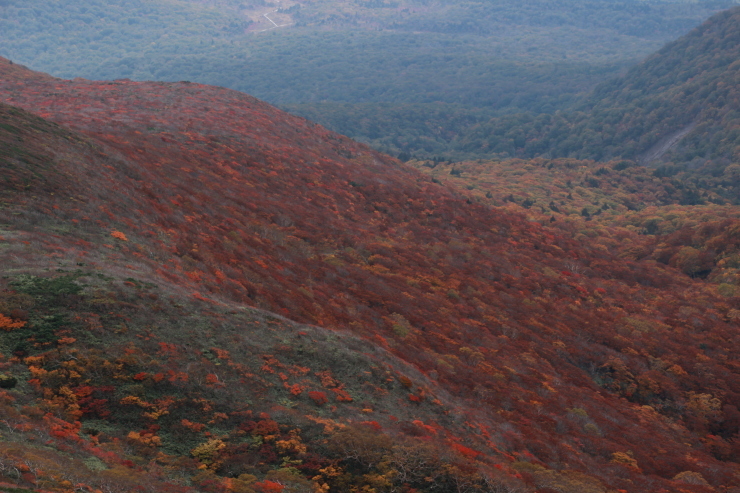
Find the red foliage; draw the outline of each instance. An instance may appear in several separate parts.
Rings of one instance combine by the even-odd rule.
[[[465,457],[472,459],[474,459],[482,453],[462,445],[454,442],[450,445],[453,449]]]
[[[217,375],[210,373],[206,375],[205,380],[206,380],[206,384],[211,385],[222,385]]]
[[[111,412],[108,407],[108,398],[96,398],[92,395],[87,395],[78,399],[78,404],[83,417],[94,417],[104,419],[110,416]]]
[[[192,422],[186,419],[182,419],[184,420],[181,420],[181,425],[186,428],[187,428],[192,431],[196,432],[200,432],[204,430],[205,429],[205,425],[201,423]]]
[[[374,431],[378,432],[382,430],[382,426],[376,421],[364,421],[359,424],[366,426],[370,428]]]
[[[352,397],[349,393],[342,389],[336,388],[330,390],[335,394],[335,399],[339,402],[353,402],[353,398]]]
[[[469,411],[469,437],[513,459],[532,445],[531,453],[564,461],[574,469],[606,468],[612,453],[631,449],[644,472],[670,477],[699,463],[708,471],[734,469],[718,460],[736,459],[737,409],[740,405],[740,369],[735,361],[739,312],[736,298],[719,298],[713,290],[661,265],[619,257],[602,244],[591,245],[580,233],[554,232],[520,215],[478,204],[350,140],[284,114],[244,94],[192,84],[66,81],[45,78],[16,80],[0,80],[2,98],[78,130],[95,145],[116,155],[115,166],[93,160],[57,164],[61,175],[78,178],[79,195],[93,189],[108,200],[104,210],[95,195],[77,209],[61,207],[64,193],[40,199],[28,206],[73,224],[97,225],[104,236],[125,224],[139,227],[127,242],[116,241],[106,253],[148,265],[164,279],[201,300],[215,298],[265,307],[299,321],[351,331],[376,343],[420,373],[414,382],[430,381],[444,388],[450,401]],[[656,258],[697,276],[712,264],[711,252],[734,253],[735,225],[708,231],[696,228],[701,254],[684,248],[689,239],[679,233]],[[151,377],[160,386],[186,384],[189,375],[173,365]],[[260,437],[280,434],[277,422],[264,418],[243,428]],[[79,397],[87,413],[104,413],[103,397],[92,393]],[[162,341],[156,357],[171,362],[186,348]],[[75,439],[75,425],[50,423],[53,437]],[[285,370],[271,357],[264,357],[263,377]],[[349,392],[334,382],[331,390],[337,402],[354,402]],[[436,405],[417,390],[407,397],[422,409]],[[471,460],[480,456],[476,450],[453,443],[453,448]],[[266,463],[279,457],[267,443],[259,451]],[[329,402],[324,392],[310,391],[309,396],[318,406]],[[413,388],[413,382],[389,378],[387,386]],[[52,241],[73,246],[80,239],[58,236]],[[44,382],[39,368],[30,382],[41,390]],[[139,247],[152,255],[139,258],[130,252]],[[672,418],[668,427],[660,412]]]
[[[254,435],[264,436],[273,435],[279,434],[279,427],[278,423],[273,420],[269,419],[263,419],[254,424],[250,432]]]
[[[262,493],[279,493],[284,490],[284,486],[279,483],[267,480],[259,482],[253,484],[255,491]]]
[[[57,418],[50,414],[44,415],[44,420],[49,428],[50,434],[54,437],[62,439],[70,439],[73,441],[80,441],[79,434],[81,426],[81,423],[77,421],[72,423]]]
[[[324,392],[320,391],[309,391],[308,394],[309,397],[316,405],[321,406],[328,402],[328,398]]]

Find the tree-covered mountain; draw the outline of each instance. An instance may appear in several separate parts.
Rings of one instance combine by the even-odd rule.
[[[321,123],[332,129],[392,153],[415,152],[429,156],[450,152],[450,141],[474,124],[486,122],[495,116],[517,112],[551,113],[569,108],[587,91],[694,27],[715,12],[733,5],[733,1],[636,1],[577,0],[517,2],[467,1],[463,2],[406,0],[389,2],[354,0],[349,1],[179,0],[60,0],[48,1],[4,0],[0,5],[0,55],[45,72],[68,78],[192,81],[238,89]],[[452,106],[459,117],[439,126],[439,105]]]
[[[400,31],[500,35],[502,30],[510,33],[522,26],[535,30],[539,28],[560,28],[567,26],[575,30],[596,32],[603,31],[622,36],[661,40],[669,39],[694,27],[696,19],[732,4],[727,2],[635,1],[612,2],[607,0],[592,0],[582,1],[562,0],[554,2],[539,0],[524,2],[505,0],[493,3],[480,0],[451,1],[447,0],[348,1],[318,0],[309,4],[293,7],[295,22],[308,26],[329,26],[335,29],[349,28],[360,29],[391,29]]]
[[[687,170],[718,177],[739,157],[737,150],[740,145],[738,83],[740,74],[740,9],[736,8],[716,15],[691,33],[668,45],[621,77],[598,86],[577,112],[564,112],[552,115],[537,115],[525,114],[499,118],[477,125],[455,143],[455,149],[462,153],[526,157],[540,156],[585,158],[598,160],[622,157],[653,166],[664,165],[666,172],[673,174]]]
[[[558,492],[731,491],[739,487],[740,380],[734,354],[740,319],[740,296],[656,260],[620,255],[633,237],[619,232],[595,242],[514,211],[489,206],[349,139],[235,91],[192,83],[67,81],[37,74],[3,60],[0,64],[1,267],[0,338],[3,434],[0,438],[0,476],[18,488],[48,490],[260,492]]]

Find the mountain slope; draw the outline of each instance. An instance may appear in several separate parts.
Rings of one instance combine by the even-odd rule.
[[[513,475],[494,471],[482,477],[474,457],[481,454],[459,442],[468,433],[449,394],[412,366],[378,346],[346,332],[296,324],[281,317],[227,300],[210,301],[186,278],[175,284],[152,271],[162,264],[150,260],[154,252],[169,258],[168,252],[148,248],[105,224],[132,187],[129,181],[136,171],[109,146],[12,107],[0,105],[0,161],[3,170],[0,254],[3,276],[0,293],[0,389],[1,404],[7,432],[0,441],[0,475],[22,486],[58,489],[70,486],[113,491],[239,491],[243,493],[274,491],[315,491],[363,483],[360,470],[387,474],[389,485],[397,468],[406,467],[409,453],[425,458],[428,464],[406,475],[405,482],[424,482],[418,474],[434,475],[440,489],[455,481],[496,487],[520,483]],[[381,471],[345,457],[358,445],[369,455],[382,453],[386,462]],[[342,461],[351,473],[340,475]]]
[[[572,107],[582,94],[684,33],[713,14],[734,4],[731,0],[587,1],[576,0],[515,2],[469,0],[462,2],[405,0],[388,2],[357,0],[268,1],[260,0],[131,0],[115,2],[100,0],[58,0],[31,4],[23,0],[5,0],[0,3],[0,55],[62,77],[174,81],[187,80],[244,91],[318,121],[328,127],[397,155],[401,151],[432,157],[450,150],[450,140],[475,123],[488,121],[491,117],[521,111],[550,113]],[[439,126],[439,104],[451,105],[465,117]],[[349,109],[350,121],[337,114],[337,104]],[[397,113],[400,104],[413,104],[412,112]],[[384,132],[380,137],[373,136],[375,128]]]
[[[620,259],[617,250],[549,230],[519,214],[489,208],[361,145],[240,93],[199,84],[66,81],[26,72],[0,62],[0,99],[53,122],[49,124],[16,109],[4,109],[2,167],[14,171],[5,193],[3,264],[8,270],[2,353],[20,384],[15,411],[31,419],[23,405],[48,410],[71,426],[61,439],[92,440],[82,428],[104,433],[98,440],[107,451],[124,441],[119,458],[153,475],[165,464],[170,477],[187,476],[184,486],[217,491],[239,478],[240,487],[264,491],[278,481],[288,492],[304,489],[400,491],[501,491],[503,487],[565,491],[697,491],[737,487],[740,391],[734,354],[740,304],[664,265]],[[273,315],[257,315],[246,304],[324,328],[303,328]],[[319,432],[287,410],[293,409],[313,422],[348,429]],[[414,456],[424,457],[423,475],[405,475]],[[197,439],[178,449],[176,431],[197,433]],[[247,410],[225,406],[245,398],[250,399]],[[201,401],[197,421],[184,412]],[[275,332],[257,329],[275,320]]]
[[[637,160],[645,164],[675,163],[693,168],[701,168],[704,173],[718,175],[732,161],[737,160],[736,149],[738,142],[737,126],[738,96],[736,91],[740,67],[737,62],[740,52],[740,7],[716,15],[691,33],[668,45],[620,78],[602,84],[595,89],[580,112],[536,116],[520,115],[494,120],[480,125],[459,141],[458,150],[471,153],[487,153],[521,157],[543,156],[584,158],[601,160],[620,157]]]
[[[581,161],[570,159],[548,160],[541,159],[527,160],[512,159],[501,161],[482,161],[447,163],[414,160],[408,163],[437,180],[454,186],[478,201],[526,214],[529,219],[550,225],[557,231],[619,251],[619,256],[635,259],[649,258],[678,268],[686,274],[695,278],[703,278],[721,285],[721,292],[733,294],[739,284],[740,250],[736,237],[740,209],[722,200],[723,177],[713,180],[707,178],[701,188],[676,176],[665,176],[663,167],[655,170],[624,161],[608,162]]]

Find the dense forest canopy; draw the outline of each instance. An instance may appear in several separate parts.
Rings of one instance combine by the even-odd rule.
[[[5,427],[0,442],[0,489],[198,493],[584,493],[729,493],[740,487],[740,370],[735,349],[740,341],[740,215],[720,195],[730,176],[704,191],[679,176],[665,176],[626,160],[603,163],[570,159],[452,163],[416,161],[417,169],[237,91],[193,83],[63,80],[32,72],[0,58],[0,266],[0,409]]]
[[[557,1],[539,0],[520,2],[509,0],[493,2],[477,0],[449,1],[429,0],[371,1],[355,0],[339,4],[333,0],[319,0],[298,8],[295,15],[297,22],[311,26],[332,25],[336,27],[378,27],[389,29],[443,33],[472,33],[486,35],[500,34],[503,29],[509,36],[521,26],[533,28],[555,28],[567,26],[572,29],[593,31],[604,30],[622,35],[663,40],[694,27],[697,16],[705,16],[719,9],[726,8],[730,3],[719,1],[697,2],[673,1],[628,1],[590,0],[584,1],[562,0]]]
[[[38,1],[5,0],[0,6],[0,55],[56,76],[72,78],[195,81],[241,90],[392,153],[408,152],[426,156],[460,153],[451,140],[495,116],[519,112],[552,113],[577,105],[580,95],[694,27],[715,12],[733,5],[732,1],[574,1],[492,2],[317,0],[311,2],[243,0],[198,1],[194,0]],[[439,124],[440,103],[448,106],[453,118]]]
[[[675,174],[684,169],[702,168],[705,173],[715,176],[721,175],[727,166],[739,159],[740,131],[740,96],[737,91],[740,69],[740,7],[717,15],[689,34],[668,45],[621,77],[599,85],[576,111],[547,115],[522,114],[496,118],[473,127],[455,143],[455,149],[464,153],[525,157],[541,156],[586,158],[599,160],[620,157],[636,160],[642,164],[657,166],[662,165]]]

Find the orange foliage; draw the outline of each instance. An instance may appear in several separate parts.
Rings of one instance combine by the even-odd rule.
[[[125,234],[119,231],[115,231],[115,230],[111,232],[110,235],[115,238],[124,241],[128,241],[128,239]]]
[[[254,482],[253,486],[255,490],[260,493],[280,493],[284,490],[284,486],[279,483],[267,480],[264,481],[255,483]]]
[[[200,432],[204,430],[205,428],[205,424],[200,423],[192,422],[186,419],[182,419],[180,424],[184,427],[192,431],[196,432]]]
[[[11,331],[15,329],[21,328],[25,326],[27,322],[18,320],[14,320],[1,314],[0,315],[0,329],[7,331]]]
[[[340,402],[353,402],[353,398],[352,397],[349,393],[342,389],[335,388],[330,390],[335,394],[336,401]]]

